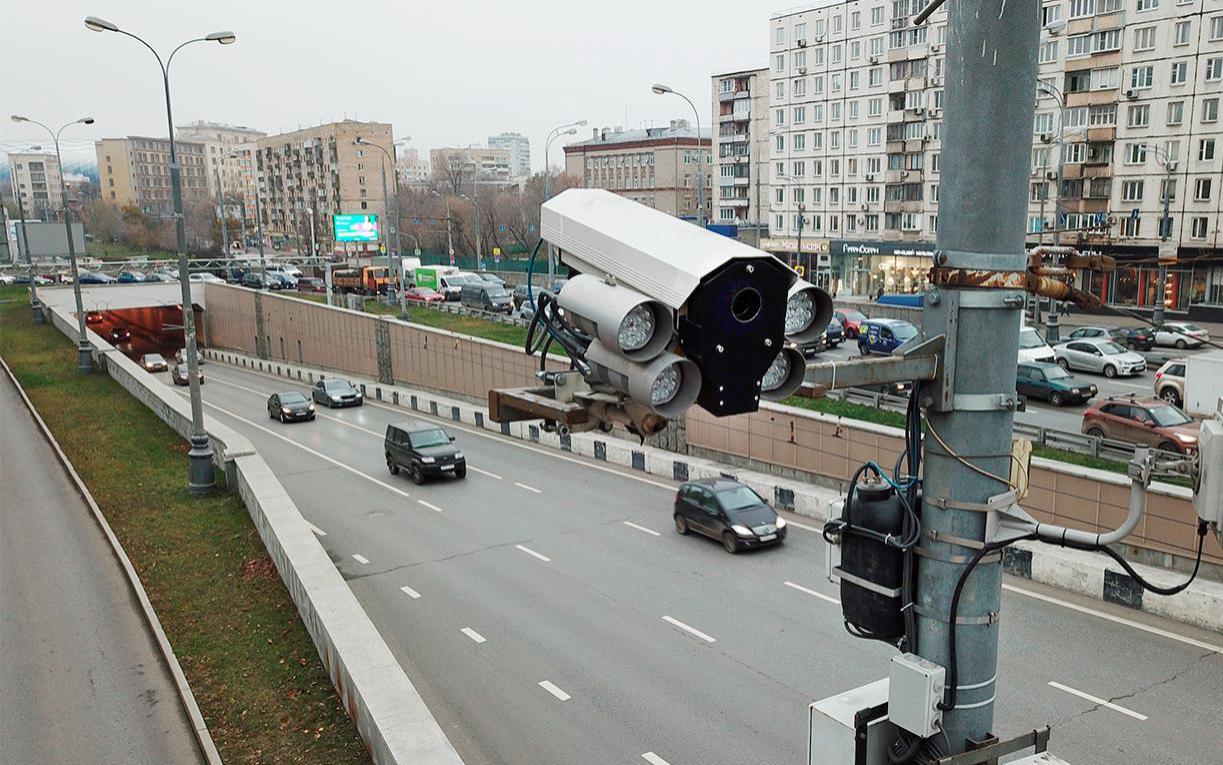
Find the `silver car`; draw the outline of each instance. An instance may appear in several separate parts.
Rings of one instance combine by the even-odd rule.
[[[1141,374],[1146,368],[1146,361],[1144,357],[1136,353],[1128,351],[1110,340],[1097,338],[1067,341],[1054,347],[1055,359],[1064,369],[1102,373],[1108,378]]]
[[[1193,324],[1181,322],[1165,322],[1155,333],[1156,344],[1162,346],[1173,346],[1179,349],[1194,348],[1200,347],[1209,338],[1209,334],[1205,329]]]

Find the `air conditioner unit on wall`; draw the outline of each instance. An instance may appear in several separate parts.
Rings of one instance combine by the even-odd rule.
[[[799,67],[798,72],[801,76],[807,74],[807,69],[804,65],[804,67]]]
[[[798,47],[803,48],[807,47],[807,40],[804,38],[798,38],[797,43]]]

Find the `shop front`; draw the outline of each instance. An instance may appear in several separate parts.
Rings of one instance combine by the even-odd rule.
[[[1167,266],[1162,299],[1166,310],[1197,320],[1216,321],[1223,319],[1223,251],[1203,251],[1187,252],[1183,247],[1176,262]],[[1137,309],[1145,313],[1154,309],[1160,301],[1157,254],[1153,251],[1110,252],[1118,262],[1113,272],[1083,272],[1080,276],[1080,287],[1100,298],[1105,304]]]
[[[924,292],[929,285],[929,272],[933,265],[935,247],[933,243],[830,240],[829,247],[832,286],[840,293],[864,296],[875,296],[879,294],[915,293]]]

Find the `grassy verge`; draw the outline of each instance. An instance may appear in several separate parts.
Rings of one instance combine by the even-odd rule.
[[[150,260],[162,260],[175,258],[177,254],[166,251],[153,249],[147,250],[141,250],[130,248],[125,245],[109,243],[87,242],[86,247],[86,254],[104,261],[114,261],[127,260],[138,257],[146,257]]]
[[[186,492],[187,462],[185,441],[106,375],[78,376],[73,345],[55,328],[33,325],[23,288],[0,289],[0,353],[13,370],[99,504],[137,570],[187,676],[222,758],[228,763],[368,763],[366,748],[344,711],[295,608],[239,498],[223,491],[205,499],[193,498]]]
[[[477,317],[449,313],[417,306],[408,306],[409,322],[425,326],[450,331],[521,347],[525,344],[526,328],[511,324],[502,324]],[[365,300],[365,311],[374,314],[399,316],[399,307],[387,305],[377,300],[371,298]],[[286,297],[308,300],[321,303],[326,302],[324,295],[288,292],[279,293]],[[558,353],[559,349],[554,344],[552,353]],[[342,304],[342,299],[336,305]]]

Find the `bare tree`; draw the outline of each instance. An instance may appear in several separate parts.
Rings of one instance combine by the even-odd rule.
[[[434,162],[432,169],[432,180],[435,187],[442,193],[451,196],[459,196],[470,179],[465,155],[460,152],[449,152],[440,163]]]

